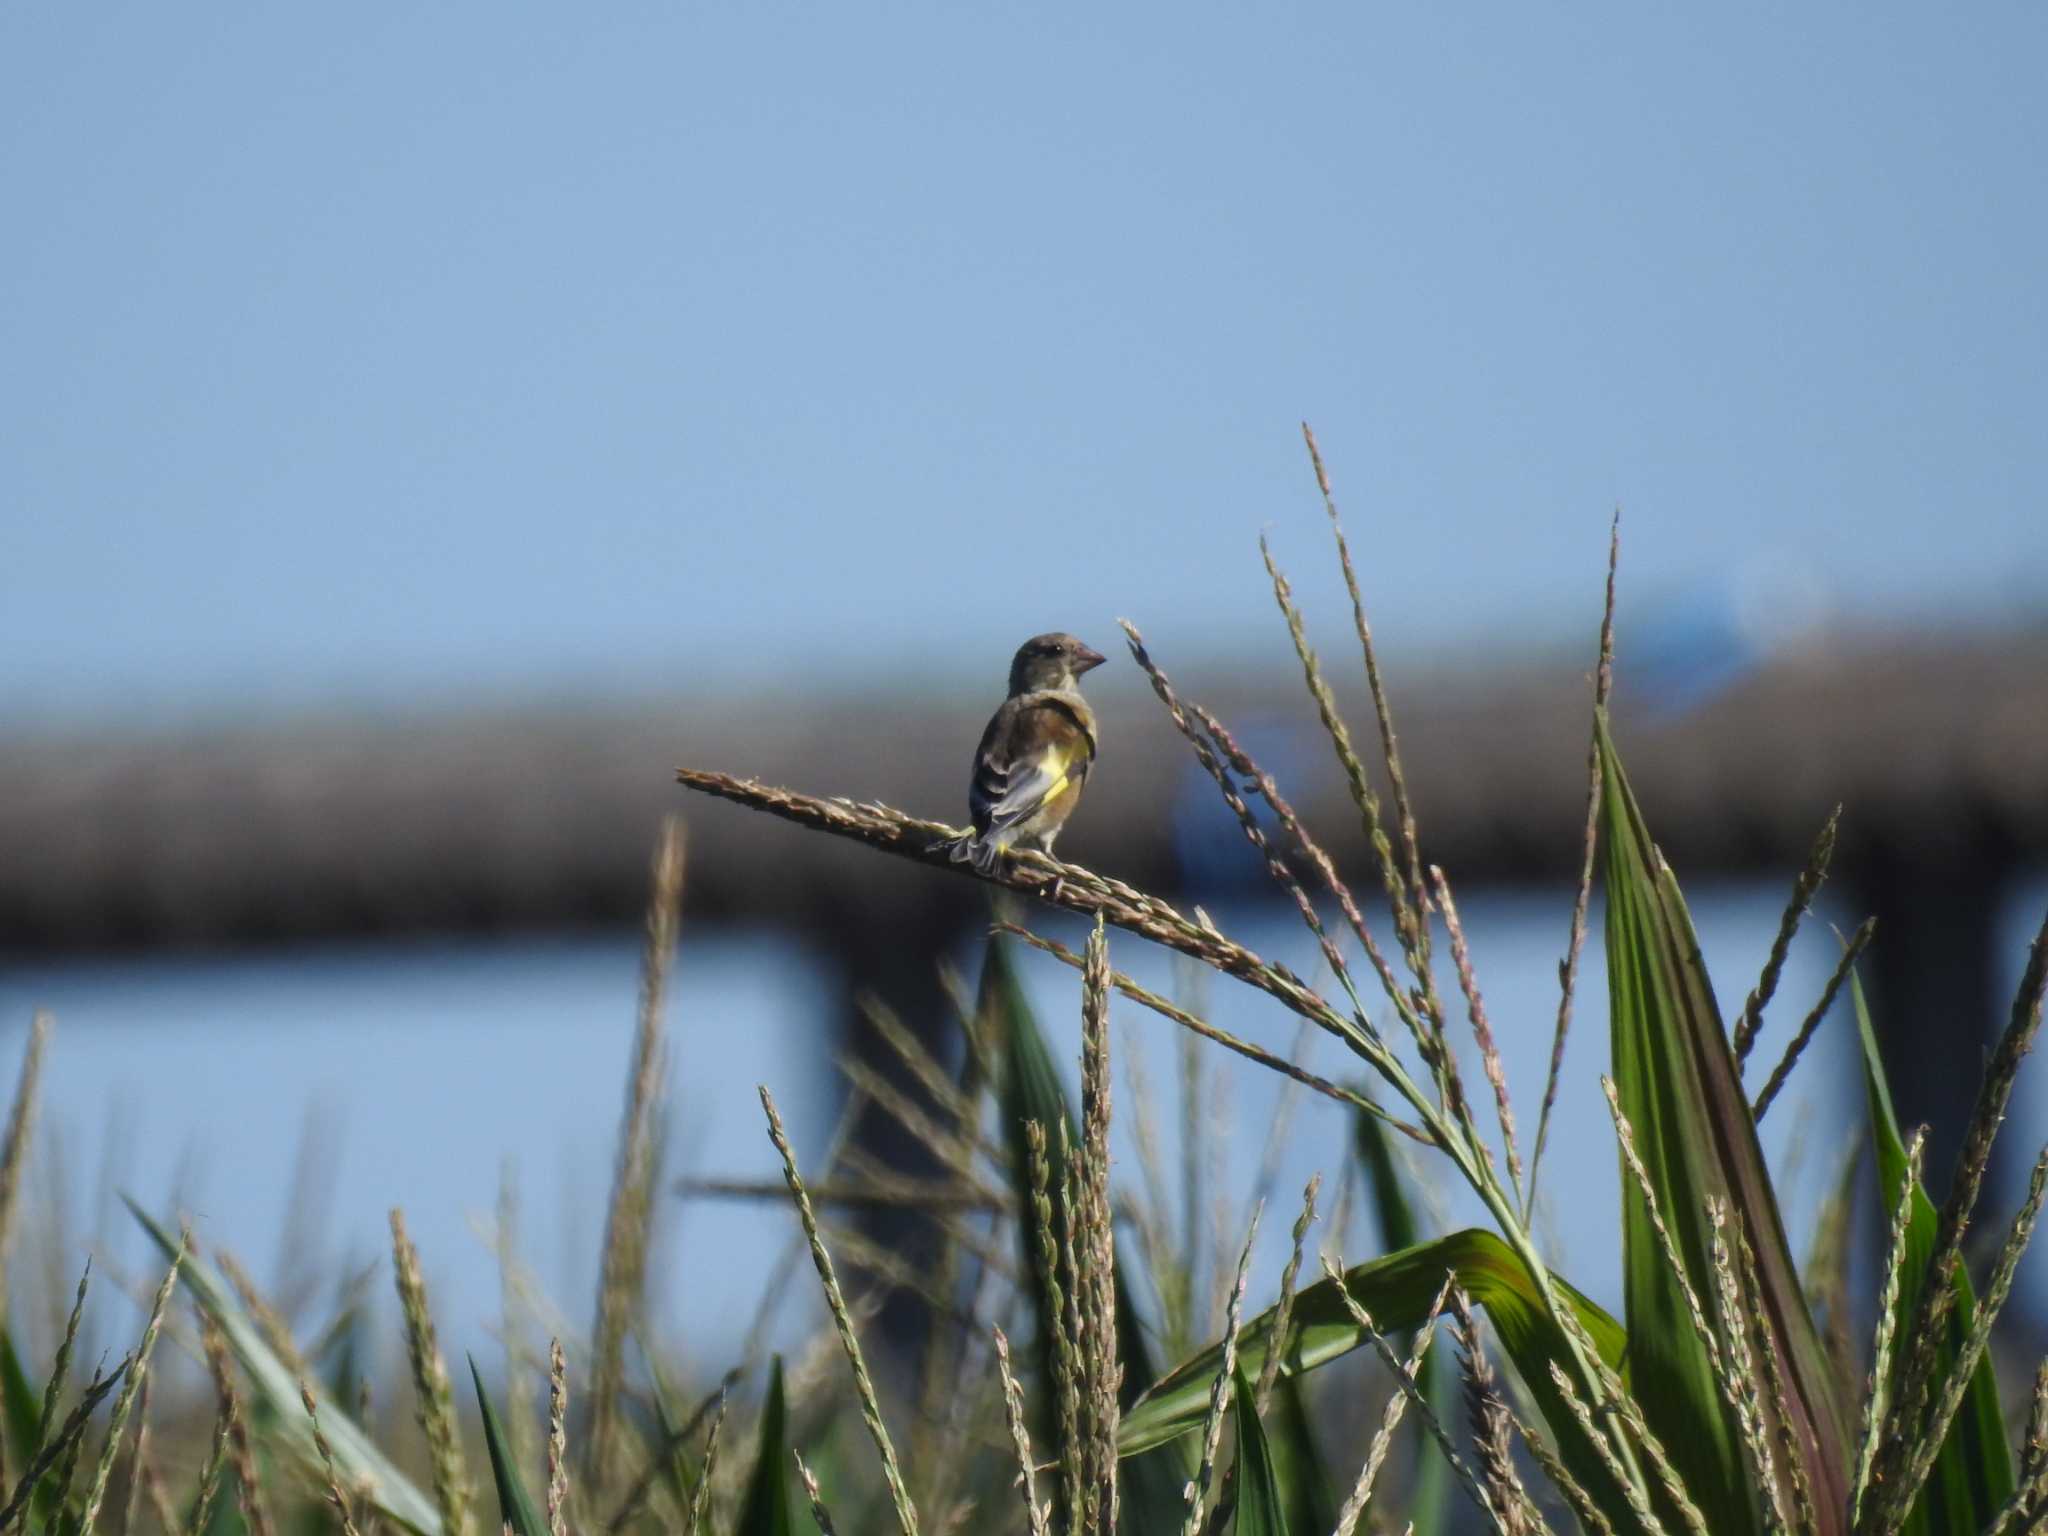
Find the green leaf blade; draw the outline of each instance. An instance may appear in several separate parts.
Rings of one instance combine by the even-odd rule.
[[[1368,1187],[1372,1192],[1382,1252],[1392,1253],[1421,1243],[1423,1234],[1396,1155],[1392,1133],[1381,1119],[1361,1110],[1354,1115],[1356,1147]],[[1435,1536],[1447,1527],[1451,1506],[1451,1468],[1431,1444],[1419,1444],[1424,1435],[1418,1422],[1411,1422],[1410,1433],[1417,1438],[1420,1451],[1405,1513],[1420,1536]],[[1461,1387],[1448,1351],[1432,1347],[1421,1364],[1423,1396],[1442,1421],[1454,1418]],[[1331,1528],[1334,1518],[1316,1522],[1323,1529]]]
[[[1234,1376],[1234,1404],[1237,1435],[1237,1504],[1234,1528],[1235,1536],[1289,1536],[1285,1498],[1270,1445],[1257,1413],[1255,1395],[1240,1364]]]
[[[40,1427],[41,1411],[40,1395],[29,1379],[14,1344],[11,1331],[0,1330],[0,1419],[4,1424],[12,1466],[23,1467],[33,1455]]]
[[[1530,1277],[1517,1256],[1495,1233],[1481,1229],[1468,1229],[1356,1266],[1345,1273],[1346,1286],[1385,1332],[1406,1331],[1421,1325],[1448,1271],[1493,1317],[1504,1346],[1519,1365],[1542,1363],[1544,1346],[1557,1343],[1556,1358],[1565,1358]],[[1171,1370],[1123,1416],[1118,1438],[1121,1453],[1127,1456],[1199,1429],[1207,1406],[1207,1395],[1221,1361],[1221,1342],[1209,1346]],[[1280,1368],[1283,1379],[1313,1370],[1368,1343],[1332,1281],[1325,1279],[1302,1289],[1296,1297]],[[1557,1283],[1609,1364],[1620,1367],[1627,1339],[1620,1323],[1561,1279]],[[1272,1344],[1273,1308],[1243,1324],[1237,1354],[1247,1373],[1256,1377]]]
[[[1988,1353],[1980,1361],[1925,1486],[1901,1530],[1904,1536],[1940,1536],[1952,1530],[1983,1530],[2012,1493],[2015,1479],[1993,1363]],[[1874,1150],[1878,1200],[1887,1221],[1896,1209],[1906,1174],[1906,1154],[1861,981],[1852,971],[1850,985],[1864,1070],[1867,1111]],[[1908,1326],[1917,1306],[1933,1251],[1938,1215],[1924,1188],[1916,1186],[1912,1195],[1896,1314],[1901,1328]],[[1959,1267],[1954,1278],[1955,1296],[1944,1341],[1936,1356],[1935,1380],[1950,1372],[1975,1315],[1976,1299],[1966,1271]],[[1903,1359],[1903,1351],[1894,1351],[1894,1370]]]
[[[1604,711],[1595,723],[1603,775],[1602,825],[1613,1074],[1653,1188],[1696,1294],[1709,1295],[1713,1279],[1705,1201],[1723,1199],[1752,1244],[1758,1276],[1761,1347],[1773,1350],[1783,1377],[1796,1444],[1822,1536],[1840,1536],[1846,1530],[1848,1425],[1826,1353],[1800,1286],[1764,1159],[1690,919],[1675,879],[1656,851],[1613,744]],[[1738,1431],[1725,1405],[1678,1279],[1667,1265],[1634,1178],[1623,1175],[1624,1289],[1630,1346],[1630,1380],[1647,1418],[1715,1532],[1754,1533],[1762,1529]]]
[[[292,1370],[269,1348],[257,1327],[211,1267],[197,1255],[186,1254],[180,1281],[214,1318],[256,1390],[255,1408],[274,1414],[276,1437],[317,1477],[325,1474]],[[435,1502],[397,1468],[338,1405],[324,1405],[320,1421],[345,1487],[365,1490],[369,1502],[394,1522],[422,1536],[440,1536],[442,1525]],[[168,1262],[178,1245],[138,1204],[124,1196],[124,1201]],[[216,1504],[216,1512],[232,1500],[223,1499]]]
[[[987,940],[977,1011],[994,1038],[1001,1067],[997,1088],[1004,1140],[1011,1154],[1012,1193],[1024,1218],[1018,1222],[1025,1282],[1031,1302],[1039,1360],[1038,1380],[1049,1385],[1054,1378],[1052,1315],[1041,1266],[1067,1240],[1056,1193],[1052,1220],[1053,1253],[1043,1254],[1029,1183],[1025,1127],[1034,1120],[1045,1129],[1050,1188],[1057,1191],[1065,1177],[1066,1161],[1060,1150],[1059,1127],[1077,1123],[1052,1055],[1015,972],[1010,943],[997,934]],[[1193,1469],[1185,1450],[1161,1441],[1156,1455],[1143,1456],[1123,1469],[1120,1529],[1142,1533],[1179,1518],[1183,1488]],[[1119,1360],[1123,1370],[1121,1398],[1127,1407],[1154,1383],[1158,1371],[1127,1283],[1126,1246],[1118,1241],[1114,1296]]]
[[[481,1417],[499,1505],[501,1527],[508,1527],[518,1536],[549,1536],[548,1528],[536,1509],[520,1476],[509,1443],[483,1383],[474,1358],[469,1358],[474,1389]]]
[[[759,1426],[756,1458],[739,1518],[734,1528],[735,1536],[798,1536],[790,1481],[793,1474],[793,1457],[787,1441],[787,1415],[781,1359],[777,1357],[772,1364],[768,1392]]]
[[[1338,1513],[1338,1504],[1308,1410],[1303,1379],[1291,1376],[1276,1380],[1270,1404],[1266,1437],[1282,1495],[1289,1528],[1299,1531],[1324,1533],[1334,1528]],[[1411,1519],[1416,1515],[1411,1497]]]

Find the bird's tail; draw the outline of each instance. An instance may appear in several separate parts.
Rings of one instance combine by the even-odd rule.
[[[948,848],[951,863],[971,863],[977,872],[985,877],[994,877],[1004,846],[995,840],[976,833],[967,833],[947,843],[941,843],[933,846]]]

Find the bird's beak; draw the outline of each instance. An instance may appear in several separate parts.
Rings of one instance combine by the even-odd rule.
[[[1074,671],[1076,675],[1083,674],[1104,663],[1108,659],[1098,652],[1082,644],[1077,651]]]

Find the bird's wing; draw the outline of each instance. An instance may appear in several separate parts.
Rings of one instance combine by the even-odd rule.
[[[1008,738],[1018,708],[1013,699],[1004,703],[990,719],[976,751],[969,793],[970,814],[977,832],[986,832],[993,806],[1001,801],[1008,790],[1010,781]]]
[[[1065,703],[1042,694],[1007,701],[990,722],[976,759],[969,804],[977,830],[986,837],[1027,819],[1089,768],[1093,755],[1093,736]]]

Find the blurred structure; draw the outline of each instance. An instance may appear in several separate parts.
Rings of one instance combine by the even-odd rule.
[[[930,958],[987,920],[973,885],[722,805],[684,798],[670,774],[682,762],[960,820],[969,758],[988,700],[911,710],[880,697],[836,707],[880,712],[892,729],[844,729],[835,706],[764,700],[519,710],[425,718],[304,719],[140,739],[109,734],[14,740],[0,747],[0,945],[16,955],[264,945],[298,940],[577,927],[637,921],[657,817],[679,805],[690,822],[685,928],[718,923],[790,929],[839,968],[849,995],[872,989],[911,1017],[939,1017]],[[2048,860],[2048,634],[1814,647],[1770,661],[1682,715],[1621,691],[1616,730],[1652,827],[1681,878],[1791,879],[1832,806],[1846,803],[1834,888],[1852,911],[1881,920],[1870,970],[1902,1116],[1935,1126],[1934,1169],[1944,1171],[1976,1086],[1977,1041],[2003,1021],[1993,915],[2013,873]],[[1530,665],[1523,671],[1410,676],[1393,699],[1426,854],[1463,887],[1575,879],[1582,822],[1589,685],[1581,668]],[[1148,888],[1211,899],[1218,879],[1259,880],[1250,851],[1234,874],[1175,821],[1213,812],[1224,840],[1236,837],[1213,793],[1181,795],[1189,755],[1152,698],[1098,687],[1106,740],[1101,765],[1060,853]],[[1181,680],[1265,754],[1311,822],[1369,889],[1356,816],[1294,674],[1210,686],[1192,674]],[[1370,709],[1351,694],[1360,750],[1370,746]],[[1768,1058],[1783,1041],[1788,998],[1760,1049]],[[1721,977],[1731,1007],[1752,978]],[[1211,867],[1189,870],[1185,850],[1200,844]]]

